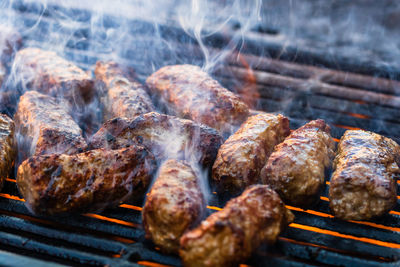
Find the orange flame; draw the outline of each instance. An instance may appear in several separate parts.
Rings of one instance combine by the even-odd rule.
[[[346,239],[349,239],[380,246],[388,247],[393,248],[400,249],[400,244],[392,243],[368,238],[364,237],[358,237],[346,234],[342,234],[338,232],[330,230],[323,229],[316,227],[303,225],[295,223],[291,223],[289,226],[293,228],[295,228],[319,233],[329,235]]]
[[[95,218],[98,219],[114,223],[131,227],[136,228],[140,228],[140,225],[136,224],[132,222],[125,221],[117,219],[104,216],[96,214],[89,213],[83,214],[81,214],[87,217]]]
[[[166,265],[152,262],[146,261],[138,261],[137,264],[145,266],[154,267],[169,267],[169,265]]]
[[[142,208],[137,206],[126,204],[121,204],[119,207],[130,209],[140,211],[142,211]]]
[[[260,97],[257,87],[257,80],[253,70],[246,60],[244,56],[242,56],[239,52],[238,57],[238,58],[243,67],[245,68],[247,73],[246,74],[244,78],[244,83],[240,88],[236,88],[236,90],[239,94],[244,102],[251,108],[252,108],[256,107],[257,103],[257,102]]]
[[[363,237],[356,237],[351,235],[343,234],[330,230],[323,229],[311,226],[304,225],[295,223],[293,223],[288,226],[295,228],[339,237],[349,239],[355,240],[376,245],[394,248],[400,248],[400,244],[386,242],[369,238]],[[89,213],[82,215],[89,217],[110,222],[131,227],[136,228],[140,228],[141,226],[132,222],[125,221],[96,214]],[[354,223],[361,224],[377,228],[382,229],[393,231],[400,232],[400,227],[392,227],[378,224],[370,222],[360,221],[350,221],[348,222]],[[303,209],[291,206],[285,206],[289,209],[327,218],[333,218],[334,216],[330,214],[325,213],[312,210],[303,210]],[[16,196],[3,193],[0,193],[0,197],[21,201],[25,201],[25,200]],[[123,204],[119,207],[127,208],[140,211],[143,208],[132,205]],[[135,241],[122,238],[118,239],[118,236],[115,240],[131,243]],[[223,209],[215,206],[207,206],[207,208],[218,211]],[[400,212],[394,211],[388,212],[391,214],[400,216]],[[330,200],[326,197],[321,196],[320,199],[324,201],[328,201]],[[156,264],[158,263],[146,262],[145,260],[143,265],[147,264]],[[166,266],[164,265],[145,265],[148,266]]]
[[[333,124],[334,126],[340,128],[348,130],[363,130],[360,128],[346,125],[334,124]]]
[[[371,117],[369,116],[357,113],[354,113],[346,112],[344,113],[350,116],[362,119],[370,119]]]

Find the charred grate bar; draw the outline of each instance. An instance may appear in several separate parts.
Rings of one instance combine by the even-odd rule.
[[[353,73],[309,66],[306,59],[295,63],[276,59],[256,57],[260,48],[274,56],[279,44],[272,42],[274,33],[269,31],[262,33],[255,31],[245,53],[227,58],[228,67],[216,69],[215,77],[225,85],[241,94],[251,92],[259,96],[257,105],[262,109],[271,112],[280,111],[291,118],[291,127],[296,128],[311,119],[322,118],[332,125],[334,138],[339,138],[346,129],[360,128],[378,132],[400,141],[400,119],[397,115],[400,107],[400,82],[366,75],[381,69],[372,64],[370,69],[357,68],[350,64]],[[17,189],[14,179],[8,178],[0,196],[0,251],[0,262],[5,264],[22,265],[57,264],[75,266],[91,265],[96,266],[165,266],[182,266],[178,257],[161,253],[158,248],[144,239],[144,232],[141,226],[141,211],[142,203],[124,204],[117,208],[98,214],[87,214],[56,218],[32,216],[25,207]],[[372,266],[400,266],[400,208],[399,203],[388,215],[370,222],[346,222],[335,219],[330,213],[326,187],[320,198],[320,202],[309,210],[287,206],[296,216],[296,220],[280,238],[274,247],[261,247],[246,264],[257,266],[344,266],[349,265]],[[16,0],[11,11],[23,23],[20,29],[24,36],[26,46],[47,47],[43,37],[63,20],[55,17],[53,11],[63,9],[58,6],[51,6],[43,13],[39,5]],[[66,57],[86,69],[90,69],[95,62],[107,56],[92,50],[90,28],[81,28],[66,39],[67,32],[58,32],[62,40],[66,40],[64,52]],[[169,25],[160,25],[162,35],[175,43],[180,54],[172,59],[165,54],[159,54],[165,58],[165,63],[201,63],[203,59],[201,51],[195,41],[189,37],[182,37],[183,32],[176,27]],[[143,55],[138,55],[133,49],[121,52],[116,60],[136,68],[142,80],[153,71],[152,67],[144,63]],[[79,22],[90,21],[91,13],[83,10],[71,10],[70,15]],[[223,37],[214,35],[207,43],[209,49],[216,51],[222,47]],[[214,197],[209,204],[208,211],[213,212],[223,206],[223,202]],[[147,21],[131,21],[137,38],[139,30],[148,26]],[[315,53],[303,51],[304,58],[327,60]],[[118,20],[110,16],[105,19],[106,27],[113,28]],[[146,45],[150,37],[143,35],[142,43],[136,45]],[[290,50],[283,59],[292,59]]]

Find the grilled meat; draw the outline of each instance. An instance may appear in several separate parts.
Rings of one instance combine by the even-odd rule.
[[[0,114],[0,189],[1,191],[5,178],[11,174],[12,167],[16,157],[16,145],[14,133],[14,122],[7,116],[3,114]]]
[[[110,150],[100,149],[74,155],[58,154],[35,156],[28,159],[22,163],[18,169],[17,180],[19,191],[25,199],[27,207],[35,214],[55,214],[96,211],[100,211],[107,207],[112,207],[132,198],[140,198],[144,196],[146,189],[150,183],[153,170],[157,169],[154,156],[141,146],[131,146],[117,150]]]
[[[106,85],[106,93],[104,98],[103,96],[103,102],[105,109],[105,120],[111,119],[117,117],[122,117],[133,118],[139,115],[150,112],[155,110],[150,98],[145,90],[143,85],[136,81],[114,62],[102,62],[97,62],[95,71],[96,79],[101,80]]]
[[[367,220],[373,217],[382,215],[390,210],[396,204],[397,196],[397,190],[396,179],[400,173],[400,148],[398,144],[392,140],[378,134],[362,130],[347,130],[339,142],[337,155],[334,161],[334,166],[335,170],[331,178],[329,194],[330,200],[330,208],[336,217],[347,220]]]
[[[0,25],[0,62],[1,62],[7,66],[11,65],[11,60],[14,53],[16,51],[21,47],[22,43],[22,39],[18,31],[12,27],[4,25]]]
[[[59,56],[54,52],[42,50],[37,48],[26,48],[17,52],[15,57],[14,64],[15,69],[13,72],[16,76],[16,81],[21,83],[22,89],[33,89],[43,93],[55,96],[62,96],[74,105],[81,106],[91,101],[94,95],[94,82],[87,73],[72,63]]]
[[[239,126],[248,116],[249,110],[246,104],[236,95],[220,85],[217,81],[213,79],[206,73],[202,71],[199,67],[191,65],[176,65],[174,66],[167,66],[162,68],[150,76],[146,82],[150,90],[155,94],[162,98],[172,113],[178,116],[191,119],[197,122],[201,122],[222,132],[226,132],[230,133],[235,126]]]
[[[142,212],[143,223],[146,234],[146,238],[150,239],[165,252],[174,253],[178,252],[180,238],[185,232],[199,223],[204,214],[206,205],[199,183],[198,178],[190,166],[183,162],[175,160],[169,160],[161,165],[158,176],[150,192],[147,197],[145,205]]]
[[[95,73],[96,79],[103,81],[107,87],[111,86],[114,81],[122,79],[123,80],[127,80],[131,82],[135,82],[136,81],[135,76],[133,69],[125,68],[119,65],[118,63],[111,61],[103,62],[105,61],[97,61],[96,64],[95,69]]]
[[[212,178],[217,187],[218,191],[222,192],[226,191],[235,194],[239,193],[250,185],[259,183],[260,172],[274,148],[277,144],[283,141],[286,136],[290,133],[289,124],[289,120],[285,117],[281,115],[277,115],[262,113],[250,117],[244,122],[237,132],[228,138],[218,151],[218,154],[212,169]]]
[[[168,158],[187,159],[190,157],[204,166],[210,166],[214,162],[218,149],[222,143],[222,138],[216,130],[189,120],[182,119],[172,116],[152,112],[144,114],[130,120],[125,118],[117,118],[107,121],[97,133],[92,138],[89,144],[90,149],[105,147],[115,149],[138,143],[143,145],[153,152],[157,159]]]
[[[281,232],[294,218],[293,214],[285,207],[278,194],[265,185],[255,185],[245,190],[242,195],[229,201],[223,209],[211,215],[196,228],[183,235],[180,241],[180,255],[185,266],[235,266],[246,260],[261,243],[274,243]]]
[[[289,203],[294,205],[305,206],[311,204],[318,197],[321,190],[325,184],[325,176],[326,170],[330,167],[334,154],[335,145],[334,141],[330,135],[330,127],[322,120],[314,120],[294,131],[281,143],[276,146],[274,151],[270,156],[265,166],[261,172],[261,180],[263,184],[267,184],[279,194],[285,203]]]
[[[86,143],[82,136],[82,131],[69,114],[69,111],[65,103],[60,103],[53,97],[34,91],[29,91],[20,97],[20,101],[14,117],[17,132],[19,135],[19,144],[22,160],[32,155],[48,154],[57,152],[71,154],[82,152],[86,147]]]

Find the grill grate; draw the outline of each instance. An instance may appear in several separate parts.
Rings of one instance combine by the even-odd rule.
[[[245,54],[228,58],[226,66],[215,71],[214,75],[221,83],[241,93],[252,92],[260,97],[257,104],[265,111],[283,113],[291,118],[291,127],[296,128],[311,119],[322,118],[332,125],[332,134],[337,140],[346,129],[359,128],[375,131],[400,141],[400,118],[397,111],[400,107],[400,82],[365,75],[309,66],[275,59],[256,57],[255,53],[261,49],[275,51],[276,47],[268,41],[271,36],[266,33],[258,35],[254,32],[252,36],[260,41],[250,43]],[[125,204],[99,214],[87,214],[64,217],[37,217],[29,213],[19,195],[14,179],[8,179],[0,196],[0,264],[25,266],[29,264],[42,265],[46,263],[76,266],[86,265],[131,266],[139,265],[152,266],[182,266],[178,257],[160,253],[158,248],[144,239],[144,233],[141,227],[141,202]],[[308,210],[287,206],[297,217],[274,247],[261,247],[246,264],[257,266],[347,266],[351,265],[370,266],[400,266],[400,208],[399,203],[389,214],[371,222],[346,222],[334,219],[330,214],[327,196],[329,181],[321,196],[321,201]],[[40,19],[41,10],[37,5],[16,1],[13,5],[14,16],[23,22],[21,28],[24,35],[25,46],[46,46],[42,38],[60,22],[59,18],[55,19],[50,11],[46,11]],[[82,28],[69,37],[64,50],[66,56],[84,69],[90,69],[97,59],[107,55],[91,51],[90,29]],[[160,54],[167,64],[174,60],[180,63],[200,63],[203,59],[198,46],[189,38],[182,38],[182,33],[177,27],[161,25],[160,32],[166,38],[173,40],[179,55],[172,59],[164,54]],[[133,50],[122,51],[117,61],[134,66],[141,80],[153,71],[153,66],[144,64],[140,55]],[[83,10],[74,10],[73,14],[77,21],[89,21],[91,13]],[[214,196],[209,203],[208,209],[211,214],[225,203]],[[221,38],[214,37],[209,43],[209,49],[217,52],[221,45]],[[131,21],[137,30],[148,23],[144,21]],[[107,16],[107,27],[113,27],[117,19]],[[353,68],[353,72],[366,73],[364,68]],[[60,6],[49,6],[49,10],[61,10]],[[23,29],[36,25],[28,31]],[[144,36],[143,45],[148,41]],[[252,71],[248,65],[254,66]]]

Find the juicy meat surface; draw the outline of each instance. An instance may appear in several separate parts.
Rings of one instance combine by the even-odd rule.
[[[32,155],[37,155],[55,153],[61,153],[72,154],[82,152],[86,147],[86,143],[82,135],[82,131],[69,114],[69,111],[65,103],[60,103],[54,98],[50,96],[42,94],[36,91],[27,91],[20,99],[17,110],[14,116],[16,130],[19,136],[18,141],[22,160]]]
[[[116,150],[110,150],[100,149],[74,155],[56,154],[30,157],[18,167],[17,180],[18,188],[25,200],[26,205],[30,211],[36,214],[45,214],[50,215],[55,214],[100,211],[107,207],[113,207],[127,200],[143,197],[147,188],[151,181],[151,176],[156,167],[156,163],[152,154],[142,146],[133,146]]]
[[[27,48],[17,51],[14,62],[16,80],[20,82],[23,89],[36,90],[42,93],[54,96],[62,96],[70,102],[79,106],[91,101],[94,95],[94,82],[88,74],[71,62],[59,56],[54,52],[42,50],[37,48]]]
[[[3,114],[0,114],[0,189],[1,191],[5,178],[9,177],[10,174],[13,167],[17,152],[15,139],[14,132],[15,128],[14,123],[9,117]]]
[[[229,192],[233,194],[241,193],[245,188],[250,185],[259,183],[260,172],[274,148],[277,144],[283,141],[286,136],[290,133],[289,121],[285,116],[263,113],[248,118],[234,134],[228,138],[220,148],[212,169],[212,178],[219,192]]]
[[[322,120],[318,119],[308,123],[293,132],[281,143],[277,145],[261,172],[261,180],[263,184],[267,184],[278,193],[286,204],[305,206],[310,204],[318,198],[321,190],[325,184],[325,173],[330,166],[334,156],[335,144],[330,134],[330,127]]]
[[[348,130],[344,134],[339,143],[336,157],[334,161],[334,172],[331,177],[329,194],[330,202],[330,208],[336,217],[347,220],[367,220],[373,217],[383,215],[396,205],[397,197],[397,187],[396,180],[400,173],[399,165],[400,163],[400,146],[394,141],[378,134],[362,130]]]
[[[105,121],[116,117],[122,117],[133,118],[139,115],[150,112],[155,110],[155,109],[151,100],[144,88],[145,87],[133,78],[117,64],[114,62],[105,62],[99,61],[96,63],[95,74],[97,80],[101,80],[105,85],[106,89],[105,96],[101,98],[105,108],[104,113]]]
[[[182,119],[172,116],[152,112],[144,114],[130,120],[126,118],[117,118],[107,121],[92,138],[89,144],[90,149],[105,147],[115,149],[139,143],[144,145],[154,154],[157,159],[170,158],[195,160],[205,166],[210,166],[214,162],[218,149],[223,141],[221,136],[216,130],[189,120]]]
[[[247,259],[261,243],[274,243],[279,235],[287,225],[293,221],[294,217],[292,213],[287,209],[277,193],[265,185],[256,185],[250,187],[244,191],[242,195],[229,201],[223,209],[211,215],[196,228],[183,235],[180,242],[180,255],[185,266],[236,266]]]
[[[174,253],[178,253],[180,237],[188,230],[197,225],[204,215],[206,204],[199,183],[199,178],[188,164],[181,161],[173,160],[168,160],[160,166],[159,173],[147,197],[142,213],[143,223],[146,234],[146,238],[150,239],[165,252]]]
[[[14,28],[10,26],[4,25],[0,25],[0,62],[1,62],[7,66],[11,66],[11,60],[14,53],[20,48],[22,44],[22,40],[21,36],[18,31]]]
[[[235,127],[240,125],[247,117],[249,112],[248,106],[236,95],[220,85],[220,84],[197,66],[189,65],[176,65],[172,66],[167,66],[162,68],[153,74],[147,79],[146,83],[151,91],[162,99],[167,105],[170,111],[175,115],[203,123],[220,131],[230,133]]]

